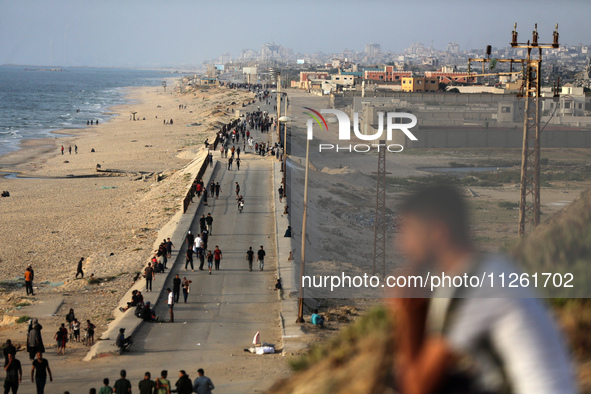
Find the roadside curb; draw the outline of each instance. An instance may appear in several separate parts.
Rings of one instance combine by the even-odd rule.
[[[302,326],[296,322],[298,315],[297,283],[293,263],[289,260],[292,249],[291,238],[284,237],[284,233],[290,224],[289,215],[283,214],[285,202],[280,204],[277,191],[281,182],[281,163],[273,159],[273,189],[275,216],[275,227],[277,266],[277,276],[281,278],[282,284],[282,292],[280,292],[280,309],[279,318],[281,326],[282,344],[282,355],[285,356],[304,348],[304,344],[293,341],[292,339],[303,336]],[[295,295],[295,299],[291,297]]]
[[[144,297],[144,302],[149,302],[155,307],[157,303],[163,296],[163,292],[173,272],[176,265],[184,263],[183,247],[185,243],[186,236],[195,218],[204,207],[202,198],[190,205],[184,215],[182,205],[179,210],[159,232],[154,243],[153,248],[158,246],[162,239],[170,237],[177,250],[172,252],[168,262],[167,272],[163,274],[157,274],[153,284],[153,291],[149,293],[144,292],[145,282],[141,277],[126,292],[113,312],[115,318],[109,324],[107,329],[96,342],[82,360],[89,361],[97,357],[120,354],[120,350],[115,345],[115,340],[120,328],[125,328],[127,336],[132,336],[136,334],[143,323],[142,319],[135,317],[133,309],[122,313],[118,308],[127,306],[127,302],[131,299],[133,290],[141,290]],[[203,177],[204,183],[208,185],[218,166],[218,161],[216,160],[213,167],[209,167]],[[200,161],[199,156],[184,168],[188,168],[198,163],[200,167],[207,158],[207,156]],[[168,229],[170,224],[173,230]]]

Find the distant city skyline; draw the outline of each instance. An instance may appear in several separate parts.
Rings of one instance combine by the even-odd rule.
[[[493,4],[474,1],[453,0],[442,2],[428,0],[402,4],[383,0],[364,3],[348,1],[302,1],[290,3],[273,1],[243,2],[236,1],[201,3],[177,0],[164,3],[150,0],[121,2],[110,0],[102,1],[70,0],[12,2],[0,0],[0,64],[18,64],[54,66],[151,67],[197,66],[203,62],[228,54],[235,59],[245,50],[260,51],[265,43],[272,42],[299,53],[339,53],[346,49],[356,52],[375,53],[376,49],[365,46],[373,43],[378,44],[381,52],[401,53],[415,42],[444,51],[451,42],[457,43],[461,51],[484,48],[488,44],[498,47],[508,47],[513,23],[517,22],[521,40],[528,40],[537,21],[541,41],[550,41],[555,23],[559,23],[560,40],[563,45],[590,44],[591,27],[586,20],[591,13],[591,2],[563,1],[498,1]]]

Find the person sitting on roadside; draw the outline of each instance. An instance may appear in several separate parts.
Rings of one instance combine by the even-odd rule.
[[[311,323],[314,325],[316,325],[322,328],[324,328],[324,322],[325,320],[323,316],[322,316],[318,313],[318,309],[315,309],[314,312],[311,317]]]
[[[116,340],[116,346],[123,351],[127,350],[132,344],[133,342],[130,337],[125,338],[125,328],[120,328],[119,333]]]
[[[156,321],[156,317],[153,311],[152,311],[150,302],[146,302],[142,310],[141,317],[143,321],[148,322],[152,322]]]
[[[131,307],[135,307],[140,306],[143,304],[143,297],[139,291],[137,290],[133,290],[132,293],[132,297],[131,302],[128,302],[126,308],[121,307],[118,309],[122,312],[125,312],[131,308]]]

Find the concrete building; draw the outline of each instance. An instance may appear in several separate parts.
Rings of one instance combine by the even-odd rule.
[[[396,82],[400,81],[404,77],[408,77],[412,76],[412,71],[400,71],[396,70],[394,66],[386,65],[383,70],[377,69],[366,69],[364,72],[364,79],[371,80],[386,82]]]
[[[401,85],[403,92],[434,92],[439,91],[438,78],[434,77],[403,77]]]
[[[381,51],[381,46],[378,44],[375,43],[365,44],[365,52],[368,57],[374,57],[378,56]]]

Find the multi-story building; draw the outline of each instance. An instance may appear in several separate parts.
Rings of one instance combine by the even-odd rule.
[[[365,52],[368,57],[376,57],[381,51],[381,46],[378,44],[375,43],[365,44]]]
[[[401,84],[401,90],[404,92],[434,92],[439,91],[438,78],[434,77],[420,77],[417,76],[413,77],[403,77]]]
[[[377,69],[366,69],[364,72],[364,79],[379,81],[384,82],[395,82],[400,81],[404,77],[408,77],[412,76],[412,71],[399,71],[395,70],[394,66],[385,66],[383,70]]]

